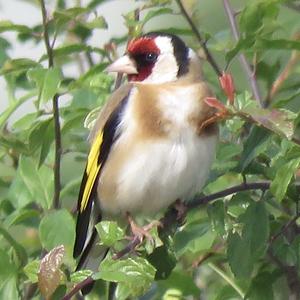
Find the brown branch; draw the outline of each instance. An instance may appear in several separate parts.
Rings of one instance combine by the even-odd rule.
[[[198,29],[197,28],[180,0],[176,0],[177,3],[183,15],[189,24],[196,37],[204,51],[206,56],[207,61],[208,61],[218,76],[221,76],[222,74],[221,69],[220,69],[212,55],[208,49],[205,41],[202,37]]]
[[[269,181],[263,181],[261,182],[243,183],[226,189],[222,191],[214,193],[209,195],[198,197],[193,200],[186,205],[189,209],[208,204],[208,203],[217,199],[222,198],[235,193],[243,191],[254,190],[259,190],[264,191],[269,189],[270,187],[271,182]]]
[[[54,173],[54,185],[53,208],[58,209],[60,206],[60,187],[61,189],[60,180],[60,165],[62,149],[61,142],[60,120],[59,119],[59,108],[58,103],[59,95],[55,94],[52,100],[53,112],[54,123],[55,139],[55,150]],[[53,49],[51,46],[49,36],[48,28],[47,13],[44,0],[40,0],[41,9],[43,22],[43,35],[47,53],[48,57],[48,67],[53,69],[54,65],[54,58]]]
[[[239,59],[249,81],[253,95],[258,102],[262,107],[264,106],[262,98],[259,89],[255,74],[255,72],[251,67],[243,53],[239,54]],[[235,14],[229,2],[229,0],[223,0],[223,3],[225,11],[229,20],[229,23],[235,40],[238,41],[240,37],[240,35],[236,22],[235,18]]]
[[[76,285],[75,286],[72,290],[63,297],[62,300],[68,300],[72,298],[75,295],[83,288],[94,282],[93,278],[89,276],[90,277],[88,277]]]

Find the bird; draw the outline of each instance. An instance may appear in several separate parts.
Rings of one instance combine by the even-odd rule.
[[[215,96],[203,76],[202,62],[194,51],[186,45],[182,39],[175,35],[161,32],[150,32],[133,39],[128,44],[124,55],[107,67],[107,72],[119,72],[127,75],[127,82],[114,91],[102,109],[90,134],[91,145],[79,192],[77,211],[76,235],[73,256],[80,257],[77,269],[87,268],[96,271],[107,250],[101,252],[94,251],[97,235],[94,225],[101,220],[121,218],[138,215],[151,215],[164,210],[178,199],[185,201],[190,199],[202,189],[208,177],[215,154],[218,138],[218,125],[207,121],[214,117],[215,109],[205,102],[206,97]]]

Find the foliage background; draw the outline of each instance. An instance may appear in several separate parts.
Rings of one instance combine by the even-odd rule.
[[[147,244],[139,248],[140,256],[130,255],[117,260],[108,257],[93,278],[101,279],[90,299],[102,299],[107,292],[104,280],[118,282],[117,299],[264,299],[300,299],[299,258],[300,254],[298,192],[297,174],[300,162],[299,137],[297,133],[299,108],[299,43],[300,7],[299,1],[268,0],[242,1],[205,1],[187,0],[182,1],[193,23],[202,36],[204,45],[216,60],[221,71],[227,68],[235,80],[236,90],[234,105],[227,103],[218,81],[218,76],[209,63],[204,61],[204,73],[219,99],[224,103],[228,118],[220,124],[221,135],[219,148],[209,181],[203,192],[206,196],[222,190],[222,197],[201,198],[204,205],[189,210],[185,224],[175,232],[174,227],[156,237],[156,246]],[[40,21],[33,26],[13,23],[9,20],[0,20],[0,33],[12,31],[20,43],[34,42],[39,47],[43,46],[43,53],[32,60],[24,52],[24,57],[11,57],[11,50],[16,46],[3,35],[0,39],[0,73],[5,81],[8,106],[0,116],[0,299],[39,299],[42,294],[45,298],[60,299],[88,276],[89,272],[74,272],[75,262],[72,257],[74,238],[74,208],[88,148],[86,140],[89,126],[94,119],[96,113],[114,87],[114,78],[103,72],[108,63],[122,53],[128,39],[148,30],[162,30],[178,34],[204,58],[195,30],[190,28],[176,1],[161,0],[143,1],[132,1],[137,9],[123,17],[129,33],[112,37],[109,43],[102,47],[91,45],[91,36],[111,31],[101,13],[102,0],[91,0],[84,5],[78,1],[46,1],[47,15],[43,9],[44,1],[28,0],[41,16]],[[124,247],[124,231],[113,223],[100,223],[97,229],[104,243],[118,249]],[[28,102],[33,103],[34,109],[17,120],[10,118],[20,106]],[[236,14],[237,27],[228,19],[224,5],[231,4]],[[232,29],[240,30],[239,42],[235,40]],[[239,54],[244,54],[244,62],[240,62]],[[70,73],[70,66],[76,66],[76,71]],[[244,71],[248,65],[251,77]],[[52,250],[46,260],[42,258]],[[259,102],[267,109],[261,110]]]

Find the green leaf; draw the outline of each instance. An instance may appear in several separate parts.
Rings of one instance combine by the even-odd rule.
[[[27,276],[31,283],[35,283],[38,282],[38,275],[40,264],[40,260],[36,260],[29,262],[24,268],[23,270],[26,276]]]
[[[62,78],[61,70],[60,69],[55,67],[55,68],[46,69],[40,68],[36,68],[28,71],[27,73],[28,77],[30,80],[35,82],[40,92],[39,99],[42,103],[44,103],[52,99],[55,94],[58,93],[58,89],[60,85]]]
[[[237,168],[238,171],[243,172],[247,166],[251,163],[251,161],[264,151],[267,146],[269,142],[270,134],[270,132],[262,127],[254,126],[251,130],[251,131],[244,144],[244,148],[240,158],[239,161]]]
[[[156,248],[154,250],[150,255],[148,255],[147,259],[156,269],[155,280],[160,280],[168,278],[172,271],[175,267],[177,262],[174,251],[173,252],[170,246],[169,247],[164,245]]]
[[[260,299],[269,300],[273,300],[274,298],[274,294],[272,285],[276,278],[273,273],[267,272],[262,272],[257,275],[251,282],[251,284],[245,298],[247,299],[256,300],[262,300]]]
[[[45,166],[41,166],[38,170],[36,163],[30,158],[26,157],[23,155],[20,157],[18,171],[23,181],[31,195],[32,198],[44,208],[50,208],[52,203],[53,187],[53,171],[49,168]]]
[[[230,267],[235,276],[239,278],[246,278],[250,277],[253,267],[253,263],[251,257],[249,241],[242,239],[238,233],[230,233],[228,239],[227,256]]]
[[[199,295],[200,290],[196,285],[191,275],[190,276],[186,274],[185,274],[184,270],[176,270],[171,273],[171,274],[167,279],[159,282],[159,285],[169,290],[170,289],[174,289],[179,290],[181,295],[184,296],[191,296],[191,295],[195,296]],[[182,299],[184,298],[179,298]]]
[[[224,237],[225,233],[226,235],[225,226],[225,211],[224,202],[222,201],[216,201],[209,205],[208,205],[207,209],[208,215],[211,221],[212,225],[212,230],[216,231],[221,237]]]
[[[249,206],[244,214],[239,218],[244,225],[242,233],[242,237],[249,242],[252,259],[256,260],[262,256],[265,252],[268,245],[267,244],[269,236],[269,226],[268,213],[266,209],[265,204],[261,201],[256,202],[252,202]]]
[[[279,201],[283,200],[284,197],[287,191],[287,189],[292,179],[295,175],[295,173],[299,167],[300,162],[300,158],[296,158],[287,162],[278,169],[275,176],[274,180],[272,181],[270,189],[273,194],[276,198]]]
[[[9,276],[5,282],[2,286],[0,284],[0,299],[20,299],[19,290],[19,283],[17,283],[17,276]],[[0,276],[5,274],[5,271],[0,275]],[[2,269],[3,266],[1,266],[1,271],[5,269]]]
[[[30,209],[20,209],[22,210],[17,210],[12,213],[11,215],[7,217],[4,223],[7,226],[18,225],[34,219],[38,219],[39,215],[39,214],[38,210]],[[24,192],[24,188],[22,192],[20,190],[20,194],[22,194]],[[26,190],[26,187],[22,187],[25,188]]]
[[[228,238],[228,243],[227,256],[232,272],[239,278],[246,278],[251,275],[255,262],[264,255],[268,245],[269,231],[269,226],[268,213],[263,202],[259,201],[260,202],[252,202],[248,207],[245,213],[240,218],[241,223],[243,226],[241,237],[238,233],[231,233]]]
[[[240,30],[248,34],[253,34],[258,31],[262,29],[266,20],[271,18],[275,20],[278,14],[279,9],[277,5],[278,1],[263,1],[254,1],[247,3],[247,5],[240,15]]]
[[[15,176],[9,188],[8,195],[9,200],[16,209],[20,209],[24,207],[30,203],[34,202],[36,198],[32,192],[29,188],[25,183],[22,177],[20,167],[19,167]]]
[[[56,10],[53,14],[54,19],[60,26],[65,24],[69,22],[69,21],[73,21],[78,17],[88,12],[88,10],[87,8],[79,7],[72,7],[67,9],[61,10]],[[79,21],[80,19],[76,20]]]
[[[38,63],[32,60],[25,58],[17,58],[19,59],[15,59],[7,60],[4,64],[0,71],[0,75],[6,75],[13,72],[23,72],[27,71],[27,70],[41,65]]]
[[[81,282],[87,278],[88,277],[92,275],[94,273],[90,270],[81,270],[76,272],[72,274],[71,274],[70,278],[72,283],[76,284]]]
[[[168,14],[168,15],[173,13],[173,10],[170,8],[159,8],[161,9],[153,10],[152,10],[146,14],[142,21],[143,24],[145,24],[150,20],[155,17],[162,15]]]
[[[90,29],[107,29],[108,27],[107,23],[104,17],[102,16],[97,16],[97,17],[93,19],[93,20],[89,22],[81,23],[84,26]]]
[[[136,257],[132,258],[129,258],[125,260],[114,260],[111,258],[106,258],[101,264],[99,269],[100,271],[94,274],[93,277],[95,280],[100,279],[120,283],[126,286],[130,289],[132,296],[137,296],[142,294],[146,292],[150,287],[154,279],[155,273],[155,269],[148,261],[141,257]]]
[[[0,287],[12,277],[17,274],[17,267],[12,263],[7,251],[5,251],[2,249],[0,249],[0,270],[1,268],[0,277]]]
[[[26,251],[23,246],[16,241],[12,236],[4,227],[0,227],[0,236],[1,234],[10,245],[11,245],[15,252],[17,256],[19,261],[19,265],[22,266],[26,264],[27,262],[27,255]]]
[[[51,116],[51,118],[44,120],[36,122],[36,123],[31,130],[29,137],[29,148],[33,150],[34,151],[41,145],[44,139],[46,130],[47,130],[48,126],[53,122],[53,118]]]
[[[83,44],[69,44],[71,45],[62,46],[57,48],[53,50],[53,54],[55,58],[65,57],[72,54],[83,52],[93,53],[97,53],[104,56],[106,55],[106,53],[103,49]],[[48,56],[47,55],[43,55],[40,59],[40,61],[46,60]]]
[[[246,93],[243,95],[238,95],[235,104],[237,109],[236,113],[241,116],[250,119],[259,125],[264,127],[281,136],[286,138],[291,139],[294,133],[294,121],[297,116],[296,114],[292,112],[287,110],[265,109],[258,107],[257,101],[251,100],[250,94]]]
[[[68,211],[63,209],[56,211],[52,212],[45,216],[41,221],[39,228],[39,233],[40,239],[42,244],[45,249],[50,250],[59,245],[63,245],[70,256],[72,252],[75,238],[75,226],[74,221],[72,217]]]
[[[24,25],[15,24],[10,21],[6,20],[2,20],[1,22],[0,20],[0,33],[8,31],[15,31],[25,33],[31,33],[32,31],[32,29]]]
[[[95,226],[100,238],[101,243],[107,246],[112,246],[118,241],[124,238],[125,234],[124,230],[120,227],[118,226],[117,222],[111,221],[102,221]]]
[[[174,239],[174,247],[178,256],[180,256],[186,252],[189,251],[196,253],[203,250],[209,249],[213,241],[213,237],[211,235],[209,230],[211,225],[207,222],[203,222],[198,221],[191,223],[184,227],[184,230],[176,233]]]

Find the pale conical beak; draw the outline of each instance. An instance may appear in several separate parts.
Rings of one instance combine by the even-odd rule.
[[[105,69],[108,72],[115,72],[129,74],[138,74],[135,63],[128,55],[125,55],[119,58]]]

